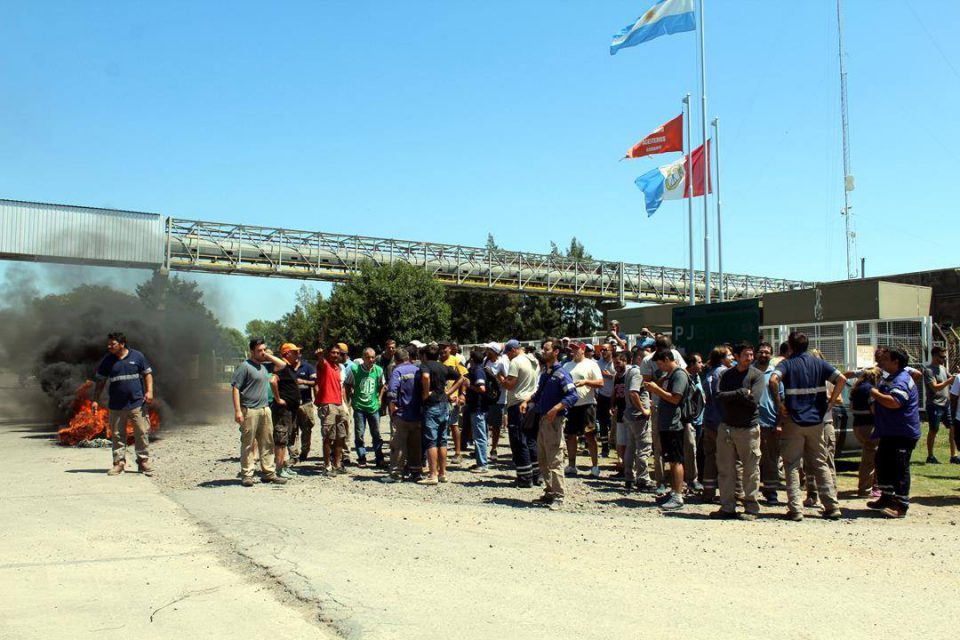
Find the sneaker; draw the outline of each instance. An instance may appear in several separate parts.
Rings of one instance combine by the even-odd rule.
[[[593,478],[600,478],[600,470],[599,466],[593,466],[590,473]]]
[[[367,466],[366,460],[362,459],[360,459],[357,464],[358,468],[366,468]]]
[[[125,462],[117,462],[107,473],[108,476],[115,476],[119,475],[123,473],[125,469]]]
[[[534,485],[532,479],[526,478],[528,479],[517,479],[516,483],[516,487],[520,489],[524,489],[533,488]]]
[[[776,492],[768,492],[764,494],[765,501],[769,505],[776,505],[780,504],[778,497]]]
[[[822,514],[823,518],[828,520],[835,521],[840,520],[842,516],[841,512],[839,508],[830,511],[826,511]]]
[[[448,483],[449,481],[448,477],[444,474],[438,476],[438,482],[441,483]]]
[[[603,444],[605,445],[602,445],[601,453],[601,457],[606,458],[610,457],[609,456],[609,445],[607,444]]]
[[[870,493],[870,497],[873,498],[879,498],[882,496],[882,492],[877,488],[873,488]]]
[[[489,459],[492,461],[497,461],[498,459],[498,452],[495,450],[493,450],[489,452]]]
[[[712,519],[723,520],[733,520],[738,518],[738,514],[735,512],[725,511],[721,509],[709,513],[709,517]]]
[[[552,511],[558,511],[563,509],[563,499],[553,499],[548,505],[548,508]]]
[[[577,471],[575,467],[567,465],[564,469],[564,477],[577,477]]]
[[[886,497],[881,495],[878,499],[871,501],[867,502],[866,505],[869,509],[881,510],[888,507],[889,503],[889,499]]]
[[[545,493],[539,497],[533,500],[534,503],[548,505],[554,501],[553,495]]]
[[[298,476],[300,474],[289,464],[285,466],[285,470],[289,476],[294,477]]]
[[[628,480],[624,482],[624,487],[625,491],[629,493],[634,491],[634,484],[632,481]]]
[[[380,482],[388,484],[399,483],[400,479],[391,474],[380,478]]]
[[[807,508],[811,508],[815,507],[819,504],[818,497],[814,494],[809,494],[803,502],[803,506]]]
[[[888,506],[881,511],[881,514],[885,517],[895,519],[901,519],[906,517],[906,511],[892,506]]]
[[[152,477],[154,473],[154,469],[150,463],[148,459],[143,459],[137,461],[139,472],[148,477]]]
[[[419,480],[418,484],[425,485],[435,485],[439,484],[439,479],[436,477],[430,477],[429,476]]]
[[[264,478],[263,482],[272,484],[283,485],[288,482],[287,478],[277,475],[268,478]]]
[[[939,460],[934,456],[928,456],[925,461],[926,464],[940,464]]]
[[[277,473],[278,477],[286,479],[292,479],[293,475],[290,470],[286,467],[284,467]]]
[[[694,481],[691,486],[691,490],[695,493],[701,493],[704,489],[703,484],[698,481]]]
[[[253,477],[243,477],[241,481],[241,485],[244,487],[253,487],[255,483]]]
[[[804,517],[802,513],[789,511],[784,515],[784,520],[795,522],[801,522]]]
[[[665,485],[661,484],[656,487],[655,494],[657,498],[662,498],[666,496],[671,490]]]
[[[533,485],[537,487],[539,487],[543,486],[543,481],[541,477],[538,476],[533,479]]]
[[[671,494],[669,498],[664,503],[660,505],[660,509],[664,511],[676,511],[681,510],[684,506],[684,501],[679,495]]]
[[[458,455],[453,456],[449,462],[450,466],[460,466],[463,464],[463,460],[462,456],[458,454]]]
[[[752,522],[756,520],[758,516],[757,514],[747,512],[743,512],[738,514],[737,518],[742,521]]]
[[[336,469],[337,473],[340,475],[346,475],[347,471],[344,465],[342,463],[341,466]]]
[[[960,455],[955,455],[950,457],[949,462],[951,464],[960,464]]]
[[[488,467],[484,466],[477,465],[469,469],[471,473],[483,475],[488,473]]]

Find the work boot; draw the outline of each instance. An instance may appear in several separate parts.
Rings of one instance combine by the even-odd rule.
[[[115,476],[119,475],[123,473],[125,469],[125,461],[120,461],[115,463],[113,467],[106,474],[110,476]]]
[[[154,469],[150,463],[148,459],[142,459],[137,462],[140,473],[148,477],[152,477],[154,473]]]
[[[286,484],[289,481],[285,478],[277,475],[272,476],[263,478],[262,482],[267,483],[282,485]]]
[[[241,485],[244,487],[253,487],[254,485],[254,481],[253,477],[243,477],[241,481]]]

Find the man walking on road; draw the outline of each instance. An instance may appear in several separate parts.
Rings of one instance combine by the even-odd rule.
[[[96,373],[96,384],[93,397],[93,412],[98,411],[98,401],[105,385],[109,382],[108,399],[108,422],[111,432],[113,465],[107,475],[115,476],[124,472],[126,463],[127,435],[126,427],[129,420],[133,422],[137,462],[139,471],[148,477],[154,473],[149,460],[149,423],[143,406],[153,403],[153,383],[152,368],[143,354],[126,346],[126,336],[122,333],[110,333],[107,337],[107,354],[101,362]]]
[[[243,487],[251,487],[254,483],[254,443],[259,451],[263,483],[285,484],[287,480],[277,475],[274,464],[274,439],[272,418],[268,400],[268,391],[272,374],[266,363],[273,363],[273,370],[278,371],[286,367],[286,362],[272,355],[267,349],[263,339],[250,340],[250,357],[238,366],[234,373],[231,385],[235,420],[240,427],[241,437],[241,470]]]
[[[845,377],[825,360],[817,358],[807,352],[809,344],[805,333],[793,331],[787,336],[791,354],[779,363],[769,381],[770,391],[784,420],[781,439],[781,453],[784,464],[787,483],[788,508],[786,519],[800,522],[803,518],[802,490],[798,473],[805,460],[811,465],[820,499],[824,508],[823,517],[837,521],[841,516],[836,489],[828,462],[826,446],[823,434],[825,417],[839,398],[846,381]],[[832,396],[827,400],[826,382],[834,384]],[[781,380],[784,388],[785,401],[781,404],[779,393]]]
[[[560,354],[558,339],[550,337],[543,340],[541,347],[544,365],[536,391],[529,401],[520,404],[520,415],[526,414],[529,402],[536,404],[540,412],[540,421],[537,439],[539,469],[545,483],[544,494],[535,501],[547,505],[554,511],[562,508],[565,490],[564,491],[563,461],[564,430],[567,412],[578,400],[577,390],[569,374],[557,360]]]

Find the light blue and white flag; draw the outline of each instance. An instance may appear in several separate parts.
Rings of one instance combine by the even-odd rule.
[[[663,200],[681,199],[685,197],[686,185],[686,156],[676,161],[653,170],[637,178],[634,182],[640,190],[644,192],[648,217],[652,216],[657,210]]]
[[[622,48],[634,46],[663,35],[695,30],[696,26],[694,10],[694,0],[660,0],[641,17],[614,36],[610,49],[611,56]]]

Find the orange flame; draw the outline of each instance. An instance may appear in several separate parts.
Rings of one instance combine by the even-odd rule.
[[[109,439],[111,435],[108,420],[109,410],[103,407],[93,408],[93,403],[88,397],[89,388],[93,385],[93,381],[86,381],[77,391],[73,406],[73,415],[67,426],[58,431],[58,437],[61,444],[74,446],[83,441],[90,441],[102,435]],[[160,418],[158,414],[152,407],[148,407],[148,417],[151,435],[159,430]],[[133,423],[128,420],[126,427],[127,443],[132,445],[135,441]]]

